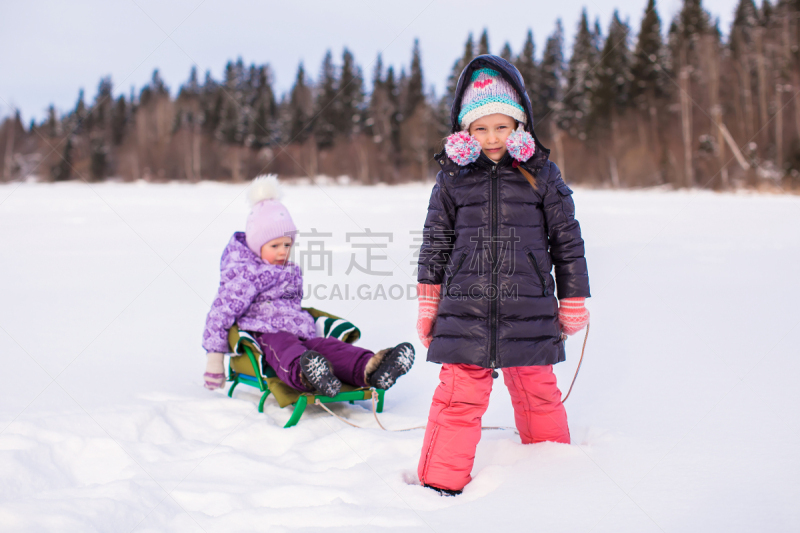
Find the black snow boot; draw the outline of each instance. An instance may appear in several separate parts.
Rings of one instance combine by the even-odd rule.
[[[339,393],[342,385],[341,381],[334,375],[332,365],[324,356],[317,352],[310,350],[304,353],[300,359],[300,363],[303,380],[305,384],[314,389],[329,397],[334,397]]]
[[[409,342],[404,342],[386,351],[378,368],[367,377],[368,383],[373,387],[386,390],[391,387],[400,376],[408,372],[413,364],[415,353],[414,347]]]
[[[427,484],[423,484],[424,487],[429,488],[437,492],[442,496],[456,496],[461,494],[463,490],[457,490],[445,489],[433,486]]]

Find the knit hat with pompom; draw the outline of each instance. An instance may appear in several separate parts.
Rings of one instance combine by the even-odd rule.
[[[522,123],[527,123],[527,116],[520,101],[520,97],[508,81],[506,81],[498,71],[488,68],[480,68],[472,73],[470,81],[463,94],[460,111],[458,119],[463,131],[467,131],[471,123],[481,117],[497,113],[505,114]]]
[[[287,209],[279,200],[281,193],[277,175],[270,174],[258,176],[254,179],[249,191],[248,199],[251,206],[251,211],[248,217],[245,231],[247,244],[251,251],[260,257],[263,245],[274,239],[285,236],[291,237],[293,243],[297,229]]]
[[[469,133],[470,124],[482,117],[498,113],[509,116],[518,122],[516,130],[510,133],[506,140],[506,145],[509,153],[516,162],[515,165],[529,160],[535,152],[536,148],[535,140],[525,127],[528,121],[527,114],[521,103],[520,96],[506,79],[496,70],[489,68],[480,68],[472,72],[469,83],[463,93],[458,120],[462,130],[448,136],[445,143],[445,152],[452,161],[461,166],[469,165],[479,158],[482,148],[480,142]]]

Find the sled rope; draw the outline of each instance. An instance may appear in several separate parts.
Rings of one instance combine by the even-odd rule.
[[[390,430],[383,426],[378,417],[376,408],[378,399],[378,396],[376,391],[373,387],[372,392],[372,407],[373,415],[380,428],[386,431],[401,432],[413,430],[418,429],[425,429],[426,426],[417,426],[409,428]]]
[[[400,429],[389,429],[384,426],[383,425],[378,417],[376,407],[378,399],[378,395],[374,388],[372,390],[372,409],[373,415],[379,427],[385,431],[398,432],[402,432],[426,428],[426,426],[418,426]],[[360,429],[369,429],[358,425],[338,415],[332,411],[323,403],[316,399],[314,404],[319,406],[331,415],[353,427]],[[481,430],[511,430],[518,434],[517,428],[501,426],[482,426]]]
[[[376,389],[371,387],[372,412],[375,419],[381,429],[385,431],[401,432],[419,429],[425,429],[426,426],[419,426],[408,428],[392,430],[385,427],[383,425],[380,421],[377,415],[377,409],[378,395]],[[327,412],[336,418],[344,422],[353,427],[361,429],[366,429],[338,415],[332,411],[323,403],[319,399],[315,399],[315,404],[323,408]]]
[[[398,432],[402,432],[426,428],[426,426],[418,426],[400,429],[387,429],[380,421],[376,409],[378,398],[377,392],[372,388],[372,408],[373,415],[380,428],[385,431]],[[323,403],[316,399],[314,404],[323,408],[327,412],[336,418],[344,422],[353,427],[360,429],[369,429],[351,422],[333,412]],[[518,434],[517,428],[501,426],[482,426],[481,430],[511,430]]]
[[[385,431],[398,432],[402,432],[420,429],[425,429],[426,425],[400,429],[387,429],[381,422],[377,414],[377,410],[378,394],[374,387],[371,388],[372,412],[375,419],[379,427]],[[586,331],[581,352],[581,356],[574,376],[568,391],[566,395],[561,399],[562,403],[566,402],[572,390],[576,380],[584,357],[586,344],[588,340],[589,326],[587,322]],[[319,406],[331,415],[351,426],[360,429],[364,428],[338,415],[332,411],[323,403],[319,399],[315,399],[315,405]],[[516,428],[504,426],[482,426],[480,430],[511,430],[518,434]]]
[[[356,428],[363,429],[362,427],[355,424],[338,415],[332,411],[330,409],[317,399],[315,399],[315,405],[322,407],[328,413],[340,420]]]
[[[589,324],[587,321],[585,336],[581,352],[581,356],[574,376],[568,391],[566,395],[562,399],[562,404],[566,401],[570,394],[577,378],[583,359],[585,351],[586,344],[588,339],[589,328]]]

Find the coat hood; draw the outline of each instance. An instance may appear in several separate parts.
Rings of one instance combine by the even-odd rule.
[[[293,271],[297,268],[295,263],[287,260],[284,265],[273,265],[264,261],[249,248],[246,241],[246,234],[243,232],[235,232],[225,249],[221,258],[220,266],[223,273],[239,268],[245,268],[251,270],[256,274],[262,274],[268,272],[274,275],[284,272]]]
[[[265,268],[272,265],[266,263],[247,246],[246,240],[246,236],[244,232],[235,232],[231,238],[222,255],[220,266],[223,271],[242,265],[251,265],[255,269]]]
[[[518,94],[527,117],[525,128],[532,136],[536,144],[535,154],[523,165],[535,174],[542,168],[549,158],[550,151],[541,144],[534,130],[532,107],[529,95],[527,94],[522,76],[516,67],[499,56],[484,54],[476,57],[465,67],[460,76],[455,91],[453,105],[451,111],[451,133],[455,133],[461,130],[458,118],[461,108],[461,102],[470,80],[474,71],[481,68],[490,68],[499,72],[511,85]]]

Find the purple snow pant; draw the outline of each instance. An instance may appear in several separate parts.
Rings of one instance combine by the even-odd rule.
[[[320,337],[309,339],[301,338],[290,333],[281,331],[276,333],[262,333],[254,332],[253,335],[262,347],[265,360],[275,371],[279,378],[294,389],[311,392],[302,382],[300,378],[300,358],[305,351],[312,350],[318,352],[329,360],[333,367],[335,376],[344,383],[360,387],[369,387],[364,378],[365,368],[374,353],[368,350],[352,345],[331,337],[324,338]]]

